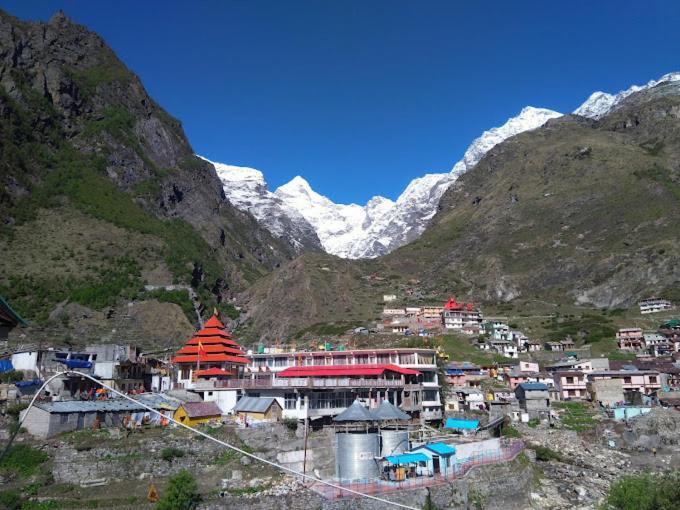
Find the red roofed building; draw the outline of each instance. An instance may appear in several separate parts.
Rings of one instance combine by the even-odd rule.
[[[243,368],[249,363],[241,346],[232,339],[231,335],[217,316],[213,315],[195,335],[178,351],[171,361],[176,368],[175,388],[192,389],[198,380],[211,378],[222,379],[237,377],[243,374]]]
[[[445,329],[453,330],[457,330],[467,334],[479,334],[483,320],[482,314],[480,310],[476,309],[473,303],[457,302],[452,296],[444,305],[444,309],[442,313],[442,323]]]

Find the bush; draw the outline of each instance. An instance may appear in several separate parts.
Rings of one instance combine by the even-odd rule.
[[[0,374],[0,383],[11,383],[24,380],[24,376],[23,372],[15,370],[10,370],[10,371]]]
[[[534,418],[530,420],[529,420],[527,424],[528,426],[532,428],[536,428],[540,423],[540,421],[538,418]]]
[[[521,437],[521,433],[514,427],[510,424],[504,424],[502,427],[500,432],[502,436],[512,438],[519,438]]]
[[[175,476],[171,477],[164,495],[158,502],[156,506],[156,510],[195,510],[202,499],[198,491],[198,487],[195,479],[187,470],[183,470]]]
[[[0,508],[7,510],[21,510],[22,506],[22,500],[18,492],[12,491],[2,491],[0,494]]]
[[[298,420],[293,418],[285,418],[281,421],[288,429],[294,432],[297,430],[298,424]]]
[[[553,450],[547,447],[539,445],[531,445],[530,448],[534,450],[536,454],[536,460],[540,461],[545,462],[552,460],[561,461],[562,457],[560,453]]]
[[[18,403],[16,404],[8,405],[6,411],[7,414],[15,420],[18,420],[21,412],[29,406],[25,403]]]
[[[612,485],[605,501],[601,508],[605,510],[675,510],[680,509],[680,471],[674,471],[663,474],[642,474],[626,476],[618,480]]]
[[[18,444],[12,446],[0,463],[0,469],[16,472],[27,477],[33,475],[39,466],[49,459],[48,455],[44,452],[24,444]]]
[[[177,448],[171,447],[167,447],[162,450],[160,455],[163,460],[170,462],[174,459],[183,457],[186,453],[182,450]]]

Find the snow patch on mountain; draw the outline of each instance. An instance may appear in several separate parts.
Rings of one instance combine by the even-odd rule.
[[[256,169],[214,162],[202,157],[205,160],[213,164],[222,183],[227,199],[237,208],[253,215],[257,221],[270,231],[274,236],[286,239],[299,254],[305,249],[323,249],[315,230],[295,208],[289,206],[268,189],[263,173]]]
[[[578,108],[572,113],[594,119],[598,119],[604,116],[613,110],[619,103],[632,94],[658,85],[662,83],[672,82],[680,80],[680,73],[676,72],[667,74],[656,80],[652,80],[644,85],[634,85],[627,89],[615,94],[611,94],[601,91],[595,92]]]

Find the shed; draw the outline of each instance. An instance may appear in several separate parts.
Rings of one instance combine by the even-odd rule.
[[[262,420],[275,421],[280,419],[282,415],[282,409],[277,400],[273,397],[243,397],[235,404],[234,411],[239,418],[250,418],[256,420]]]
[[[96,426],[109,427],[122,425],[127,417],[141,422],[146,413],[145,408],[126,399],[110,399],[98,401],[75,401],[39,402],[22,413],[24,427],[34,436],[45,438],[51,437],[60,433],[88,428],[92,428]]]
[[[452,458],[456,452],[456,448],[441,442],[434,442],[421,445],[412,449],[412,453],[421,453],[425,455],[429,458],[433,474],[434,473],[447,473],[450,469],[452,465]]]
[[[222,413],[220,409],[215,402],[187,402],[180,405],[174,413],[174,419],[184,424],[191,426],[213,422],[220,422]]]

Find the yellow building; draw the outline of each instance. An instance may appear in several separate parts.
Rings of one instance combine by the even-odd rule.
[[[275,398],[271,397],[244,397],[239,400],[234,408],[234,411],[240,419],[245,420],[246,418],[254,420],[258,420],[275,421],[280,419],[282,415],[282,408]]]
[[[195,426],[201,424],[216,422],[220,422],[222,413],[220,409],[215,402],[196,402],[194,403],[183,403],[174,413],[173,418],[178,421],[189,426]]]

